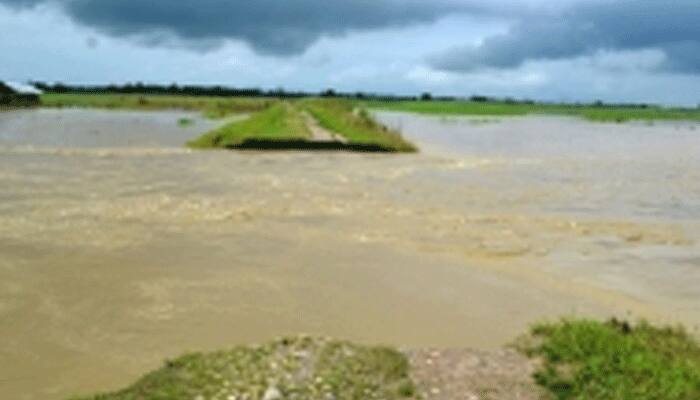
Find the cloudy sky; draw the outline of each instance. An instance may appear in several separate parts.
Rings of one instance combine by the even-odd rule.
[[[569,101],[607,100],[692,105],[700,104],[700,0],[215,0],[0,0],[0,79],[20,81],[39,80],[75,83],[122,83],[126,82],[220,84],[229,86],[318,90],[332,87],[339,90],[410,94],[428,91],[436,94],[466,96],[474,94]]]

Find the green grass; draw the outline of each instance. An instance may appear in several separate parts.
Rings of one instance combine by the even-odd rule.
[[[188,142],[189,147],[202,149],[211,148],[225,148],[238,145],[249,139],[266,140],[272,141],[277,140],[308,139],[310,135],[309,131],[299,112],[289,102],[279,102],[265,110],[252,115],[250,118],[228,124],[207,133],[195,140]]]
[[[41,96],[42,106],[59,108],[64,107],[93,108],[137,110],[162,110],[177,109],[202,112],[206,116],[210,118],[222,118],[234,114],[256,112],[267,108],[276,100],[256,98],[206,97],[184,96],[150,95],[74,94],[45,94]]]
[[[363,108],[357,110],[352,102],[338,99],[314,99],[301,101],[302,106],[310,112],[312,116],[318,120],[321,126],[346,138],[351,144],[376,145],[387,151],[396,152],[413,152],[417,151],[415,146],[402,138],[398,132],[391,131],[371,118]]]
[[[681,120],[700,121],[700,109],[664,108],[651,106],[646,108],[642,108],[615,106],[570,105],[562,104],[511,104],[503,102],[440,101],[396,101],[392,102],[378,101],[369,101],[361,103],[368,108],[439,115],[513,116],[533,114],[550,114],[576,116],[595,121],[606,122],[622,122],[634,120],[648,121],[659,120]]]
[[[529,337],[519,345],[520,349],[530,356],[540,358],[543,362],[535,375],[537,382],[551,393],[551,397],[558,400],[695,400],[700,399],[700,346],[683,328],[655,327],[643,322],[635,326],[614,320],[605,323],[591,320],[563,320],[556,323],[545,323],[534,326]]]
[[[182,127],[186,127],[190,126],[194,124],[194,120],[190,118],[179,118],[177,122],[178,126]]]
[[[377,399],[387,400],[413,398],[416,389],[408,375],[409,363],[404,355],[390,348],[360,346],[347,342],[299,337],[278,340],[262,346],[250,347],[241,346],[227,351],[205,354],[197,353],[186,355],[166,363],[163,367],[146,375],[131,386],[117,392],[86,397],[82,400],[130,400],[217,399],[224,400],[231,396],[237,399],[260,400],[268,391],[275,391],[281,398],[354,400]]]

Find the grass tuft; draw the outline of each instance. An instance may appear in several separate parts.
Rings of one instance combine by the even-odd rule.
[[[177,122],[178,126],[182,127],[186,127],[190,126],[194,124],[194,120],[190,118],[179,118]]]
[[[607,322],[588,320],[565,320],[554,323],[537,324],[532,328],[530,337],[519,344],[519,349],[528,355],[542,360],[542,364],[535,374],[536,381],[551,393],[551,397],[558,400],[629,400],[634,399],[695,400],[700,399],[700,346],[683,328],[655,327],[645,322],[641,322],[635,325],[614,319]]]

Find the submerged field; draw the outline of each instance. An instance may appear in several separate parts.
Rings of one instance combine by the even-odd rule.
[[[542,103],[516,103],[500,102],[450,101],[433,100],[429,101],[396,101],[323,99],[319,100],[293,101],[309,104],[311,110],[316,109],[315,116],[325,120],[326,125],[337,128],[345,128],[348,134],[362,138],[362,130],[373,129],[372,125],[359,120],[348,123],[323,117],[314,104],[321,105],[336,111],[349,107],[363,109],[398,111],[437,115],[510,116],[540,114],[572,116],[584,118],[591,121],[610,122],[673,120],[700,121],[700,108],[669,108],[652,105],[644,106],[604,105],[585,105]],[[41,96],[42,105],[46,107],[82,107],[120,109],[145,110],[179,109],[202,112],[210,118],[219,118],[240,113],[259,112],[280,101],[272,98],[174,96],[168,95],[66,94],[46,94]],[[395,142],[390,138],[383,138],[382,143]]]
[[[116,94],[45,94],[40,97],[42,107],[59,108],[94,108],[120,110],[175,110],[198,111],[209,118],[221,118],[232,115],[261,111],[269,107],[274,101],[273,99],[255,98],[208,97],[204,96],[144,95]]]
[[[441,115],[509,116],[536,114],[542,114],[575,116],[594,121],[611,122],[669,120],[683,120],[696,121],[700,120],[700,109],[678,108],[666,108],[651,106],[644,108],[639,107],[575,105],[555,104],[510,104],[503,102],[444,101],[368,101],[363,103],[367,108],[375,109]]]
[[[49,94],[42,96],[42,106],[57,108],[67,107],[116,109],[121,110],[167,110],[178,109],[190,111],[199,111],[209,118],[219,118],[249,112],[251,117],[243,121],[235,121],[224,125],[188,142],[188,146],[198,149],[221,148],[279,149],[340,150],[378,152],[415,152],[417,148],[402,138],[398,132],[392,131],[373,120],[367,112],[348,100],[315,99],[295,100],[169,96]],[[315,137],[308,126],[310,117],[326,131],[328,139]]]

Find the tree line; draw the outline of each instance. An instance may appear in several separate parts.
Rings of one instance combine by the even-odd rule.
[[[128,83],[121,85],[73,85],[61,83],[51,84],[34,80],[32,85],[46,93],[63,94],[67,93],[84,94],[133,94],[156,95],[216,96],[225,97],[262,97],[285,98],[326,97],[390,101],[413,100],[437,100],[450,101],[458,98],[450,96],[433,96],[424,94],[420,96],[400,95],[391,95],[357,91],[358,92],[345,92],[328,89],[318,92],[287,90],[283,88],[270,89],[252,88],[238,88],[219,85],[208,86],[196,85],[180,85],[174,84],[166,85],[137,83]]]

